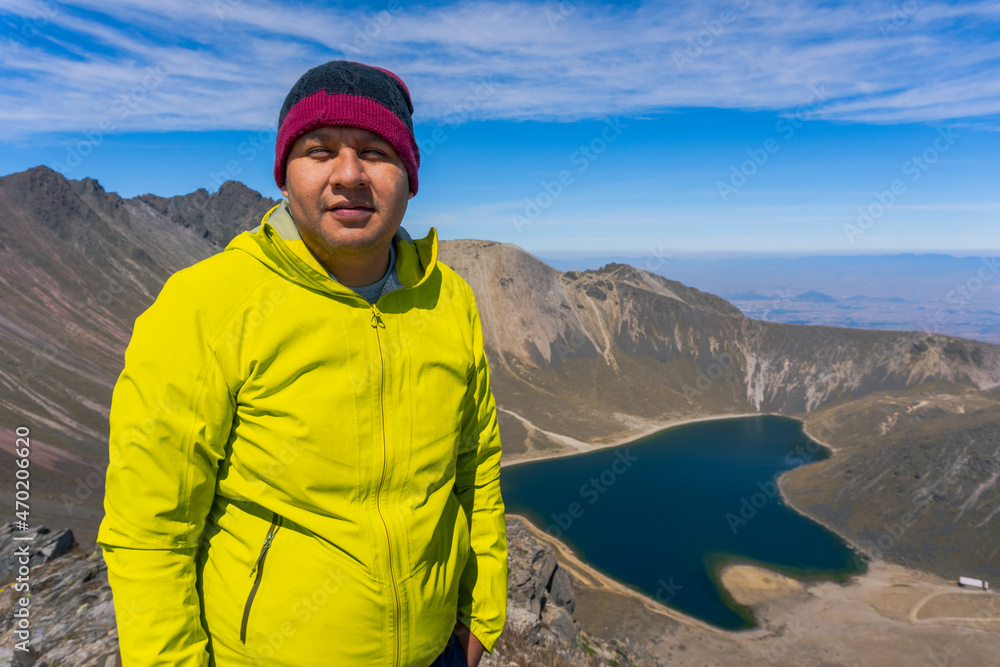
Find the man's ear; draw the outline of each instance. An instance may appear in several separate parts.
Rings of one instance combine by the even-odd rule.
[[[287,185],[280,189],[280,191],[283,196],[283,197],[287,199],[288,197]]]
[[[412,199],[413,196],[415,196],[415,192],[414,194],[411,190],[411,192],[409,192],[408,199]]]

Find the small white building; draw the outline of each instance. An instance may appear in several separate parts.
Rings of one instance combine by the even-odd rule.
[[[989,590],[989,583],[982,580],[959,576],[959,586],[978,588],[978,589]]]

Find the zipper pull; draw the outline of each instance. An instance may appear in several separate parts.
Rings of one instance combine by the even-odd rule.
[[[277,524],[271,526],[263,544],[261,551],[249,575],[252,577],[264,559],[276,532]]]
[[[382,314],[380,310],[378,309],[376,304],[372,303],[371,305],[372,315],[370,323],[373,328],[378,327],[384,328],[384,324],[381,318]]]
[[[261,552],[252,569],[249,575],[252,577],[265,557],[266,553],[269,548],[271,541],[273,537],[273,533],[267,536],[263,545]]]

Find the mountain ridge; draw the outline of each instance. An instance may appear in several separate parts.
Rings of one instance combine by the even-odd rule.
[[[864,462],[917,456],[930,481],[956,467],[957,453],[933,446],[908,453],[906,439],[892,435],[911,418],[905,407],[923,401],[919,422],[905,427],[963,443],[965,460],[997,461],[996,445],[987,435],[965,433],[959,415],[992,410],[1000,383],[1000,346],[926,332],[897,332],[772,323],[747,317],[725,299],[634,267],[612,262],[594,270],[561,272],[512,244],[475,240],[441,241],[439,257],[472,284],[480,311],[507,462],[576,451],[573,442],[599,447],[671,421],[728,414],[777,413],[801,418],[828,442],[847,442],[825,468],[805,467],[787,475],[789,500],[860,542],[897,503],[908,503],[907,489],[880,486],[879,471]],[[0,314],[0,380],[7,390],[0,403],[3,424],[31,423],[36,441],[47,446],[51,464],[35,498],[50,525],[68,524],[84,543],[93,539],[102,510],[108,405],[135,317],[150,304],[170,273],[219,251],[238,230],[251,229],[275,202],[237,183],[227,183],[212,195],[203,190],[176,197],[139,196],[128,200],[104,191],[94,179],[72,181],[41,167],[0,178],[0,291],[4,310]],[[995,535],[1000,494],[987,483],[994,473],[991,464],[968,470],[966,483],[953,486],[939,513],[922,515],[899,542],[906,550],[880,554],[903,563],[922,544],[940,543],[953,534],[969,540],[969,525]],[[970,555],[938,549],[918,565],[943,576],[958,567],[981,567],[987,574],[1000,571],[995,561],[972,563]],[[857,488],[848,504],[837,499],[848,468]],[[10,451],[14,432],[0,429],[0,447]],[[871,424],[871,435],[855,430],[853,424]],[[898,412],[891,426],[883,417]]]

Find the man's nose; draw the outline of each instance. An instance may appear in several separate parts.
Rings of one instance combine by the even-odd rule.
[[[353,148],[342,147],[334,160],[330,177],[331,185],[335,187],[355,188],[361,185],[367,185],[368,181],[363,162]]]

